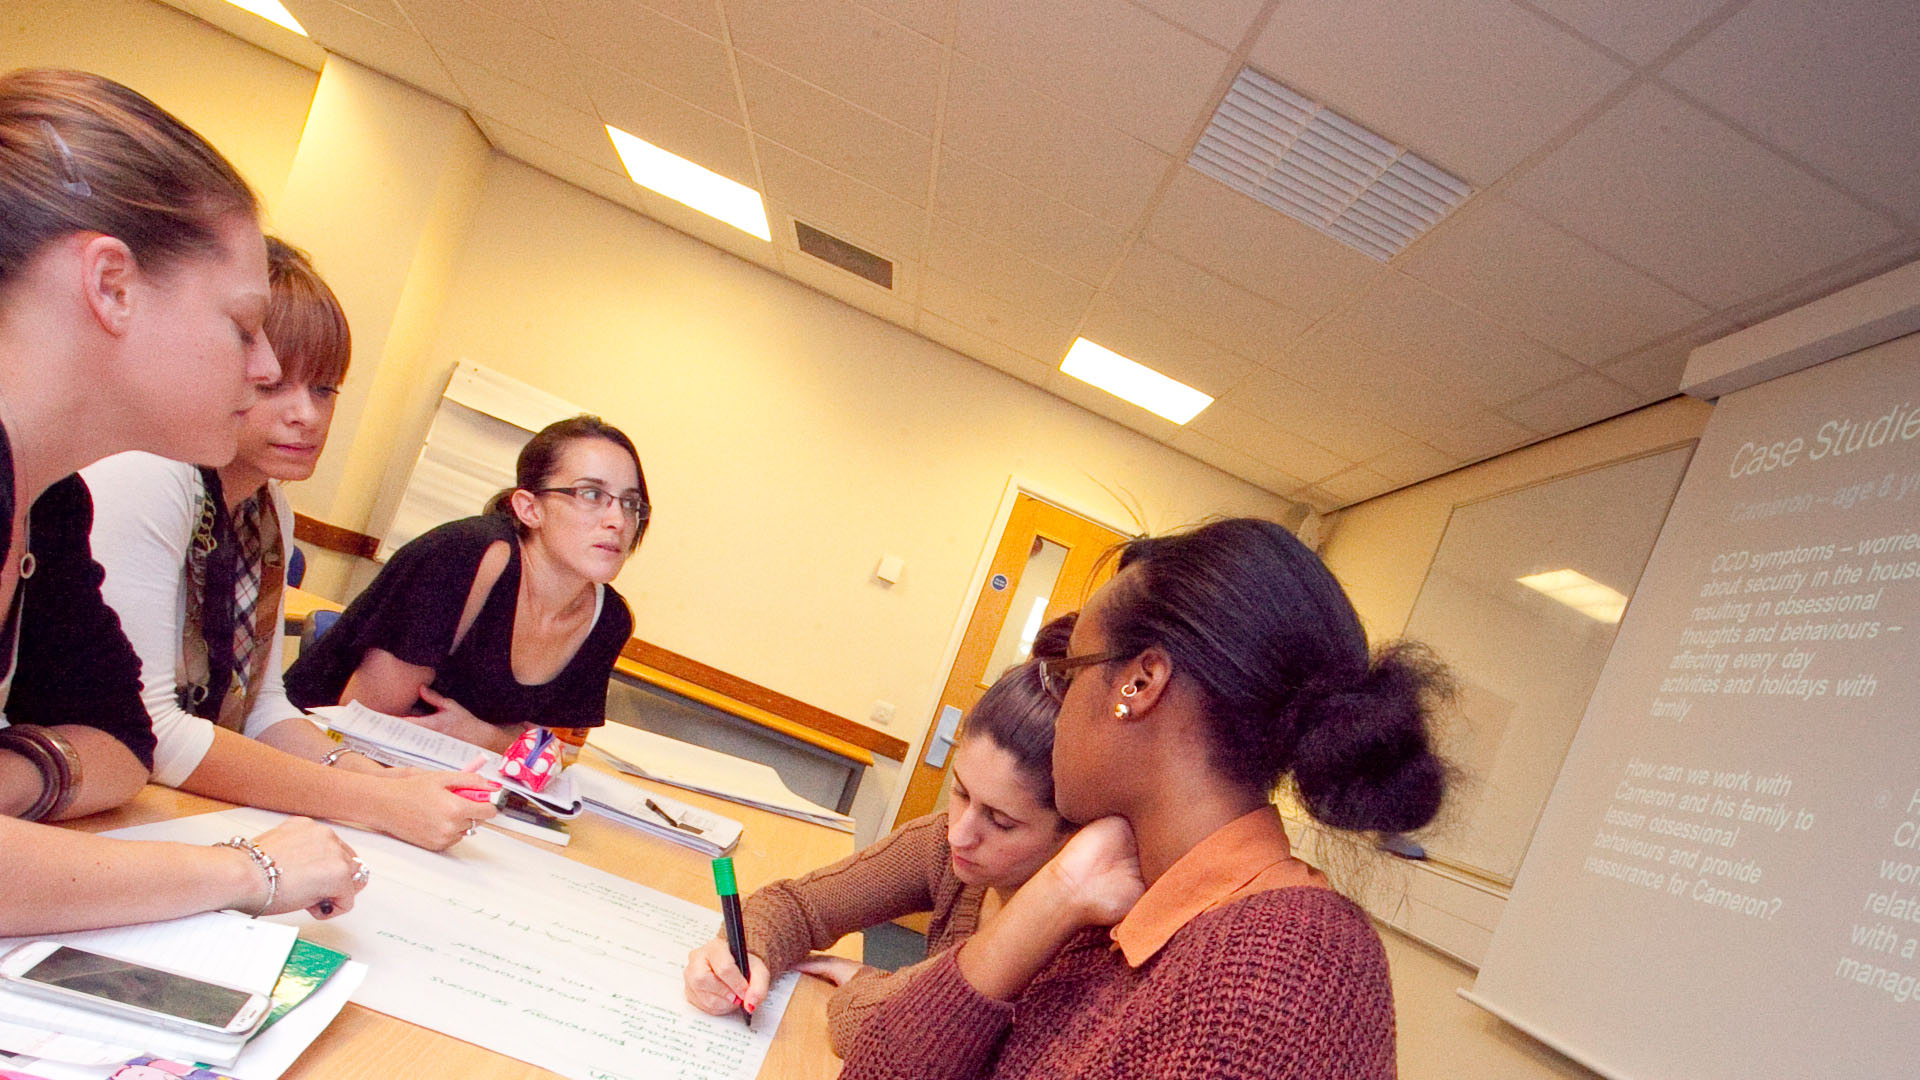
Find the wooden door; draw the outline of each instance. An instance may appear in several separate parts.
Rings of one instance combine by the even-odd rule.
[[[1034,632],[1051,619],[1079,608],[1097,584],[1094,572],[1102,554],[1127,537],[1107,527],[1023,493],[1018,494],[1000,539],[920,751],[915,758],[894,826],[944,807],[951,752],[960,720],[1006,668],[1027,658]],[[1100,564],[1101,579],[1111,574],[1111,564]]]

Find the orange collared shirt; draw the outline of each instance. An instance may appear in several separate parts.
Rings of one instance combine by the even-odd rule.
[[[1129,966],[1137,968],[1157,953],[1182,927],[1204,912],[1260,892],[1295,886],[1327,887],[1326,875],[1294,856],[1276,807],[1269,806],[1248,813],[1217,830],[1182,856],[1151,886],[1110,934]]]

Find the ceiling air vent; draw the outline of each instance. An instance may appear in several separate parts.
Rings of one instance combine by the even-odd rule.
[[[1470,186],[1397,145],[1248,67],[1240,72],[1188,161],[1194,168],[1383,262],[1434,226],[1473,192]]]
[[[893,262],[795,219],[794,226],[799,250],[887,289],[893,288]]]

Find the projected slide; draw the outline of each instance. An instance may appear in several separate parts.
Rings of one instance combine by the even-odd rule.
[[[1717,406],[1652,556],[1553,793],[1474,991],[1475,1000],[1609,1076],[1638,1080],[1786,1077],[1920,1077],[1920,338],[1907,338],[1730,395]]]

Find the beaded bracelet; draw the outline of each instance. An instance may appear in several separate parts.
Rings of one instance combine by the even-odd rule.
[[[20,724],[0,729],[0,750],[10,750],[19,754],[33,764],[42,777],[43,787],[38,799],[21,815],[25,820],[39,821],[58,816],[68,808],[77,794],[82,774],[81,759],[72,744],[56,731],[38,725]]]
[[[264,873],[268,886],[267,898],[252,917],[257,918],[268,910],[272,906],[277,895],[277,885],[282,873],[273,858],[256,844],[247,838],[236,835],[228,840],[215,843],[211,846],[233,848],[244,852]]]

